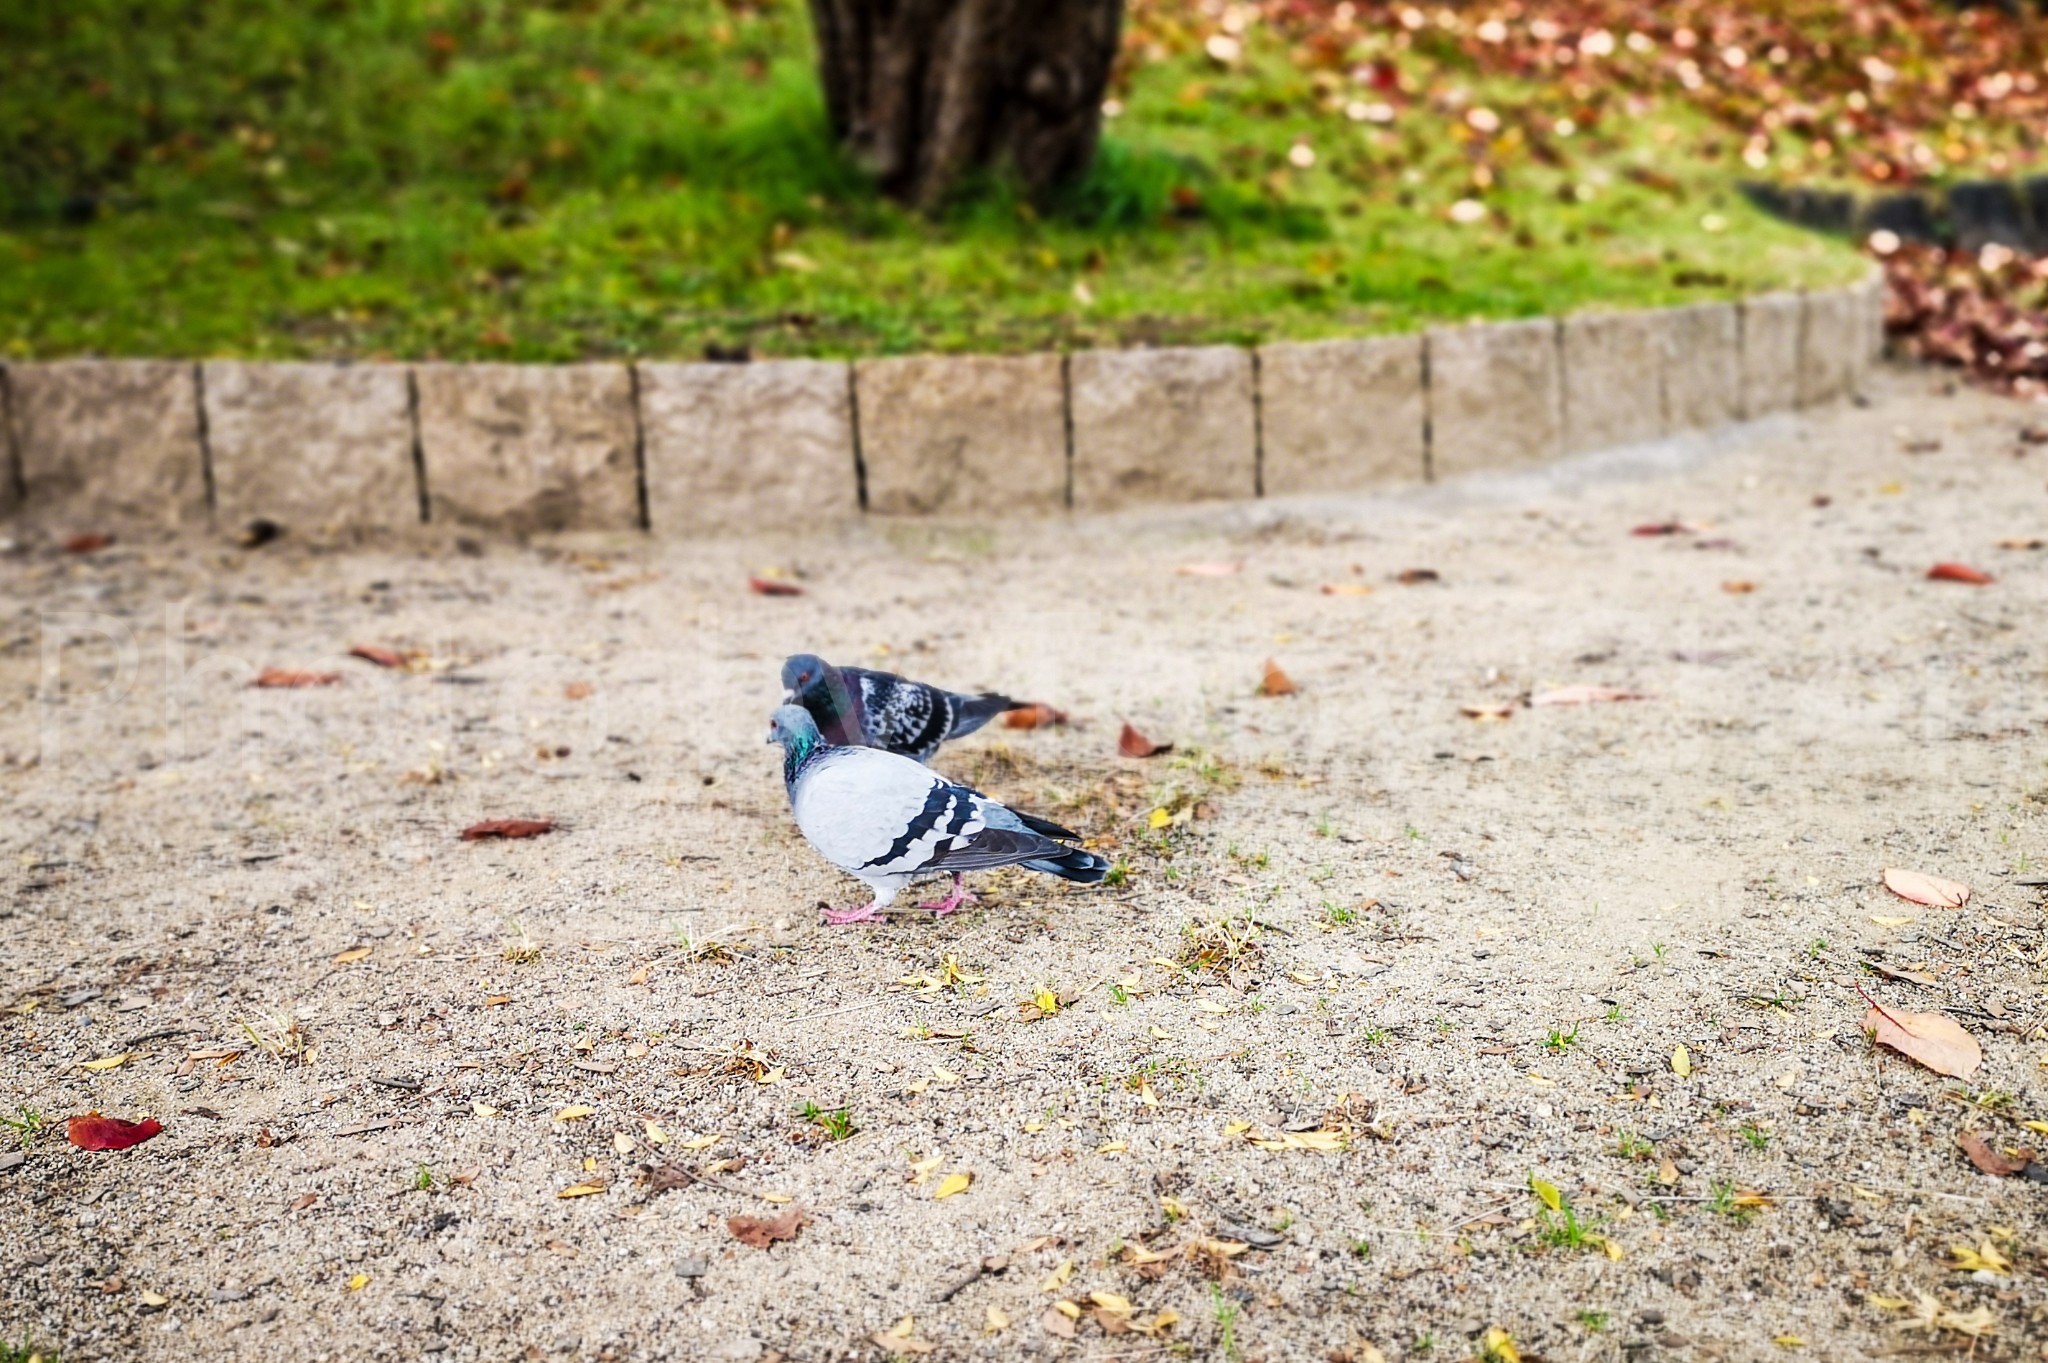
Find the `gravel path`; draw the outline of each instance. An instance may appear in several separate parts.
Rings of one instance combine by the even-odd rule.
[[[0,789],[10,881],[0,911],[0,1112],[161,1118],[164,1134],[119,1154],[0,1132],[0,1334],[83,1360],[996,1358],[1469,1359],[1510,1337],[1524,1360],[1858,1358],[1889,1350],[2048,1358],[2048,1186],[1978,1173],[1954,1138],[2048,1149],[2043,945],[2047,552],[1997,546],[2048,534],[2048,449],[2019,439],[2036,409],[1887,373],[1867,406],[1409,495],[995,527],[846,526],[804,539],[315,549],[128,542],[86,557],[30,540],[0,561],[12,609],[0,662]],[[941,754],[945,771],[1086,831],[1123,869],[1097,890],[999,872],[958,917],[830,930],[814,908],[856,893],[793,834],[764,727],[780,658],[798,649],[1055,703],[1069,726],[987,730]],[[1946,1080],[1866,1040],[1859,987],[1891,1010],[1946,1011],[1982,1045],[1981,1072]],[[1976,889],[1962,910],[1909,905],[1880,886],[1888,865],[1949,875]],[[556,831],[524,842],[460,842],[466,825],[504,817],[553,818]],[[1638,700],[1528,707],[1524,697],[1584,685],[1642,693]],[[250,689],[263,666],[341,674],[329,687]],[[355,643],[425,651],[403,672],[342,656]],[[791,1218],[767,1249],[736,1238],[730,1217]],[[1144,761],[1116,755],[1123,721],[1175,749]],[[750,574],[800,574],[801,597],[750,594]],[[1992,572],[1988,587],[1926,579],[1939,560]],[[1255,694],[1269,656],[1299,693]]]

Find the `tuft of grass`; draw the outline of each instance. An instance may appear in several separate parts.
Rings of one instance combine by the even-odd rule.
[[[1633,1160],[1647,1159],[1654,1154],[1655,1148],[1652,1142],[1632,1131],[1623,1131],[1617,1140],[1617,1154],[1626,1159]]]
[[[46,1351],[30,1343],[28,1334],[24,1333],[18,1343],[11,1344],[0,1339],[0,1363],[59,1363],[58,1355],[52,1351]]]
[[[435,1177],[430,1167],[423,1164],[418,1166],[409,1186],[414,1191],[431,1192],[435,1185]]]
[[[1226,917],[1190,924],[1183,929],[1183,944],[1176,963],[1191,973],[1205,972],[1226,973],[1235,968],[1254,964],[1263,955],[1262,926],[1256,919],[1248,917]]]
[[[1210,1287],[1212,1309],[1215,1317],[1218,1338],[1217,1351],[1231,1363],[1237,1363],[1243,1357],[1236,1339],[1236,1328],[1241,1309],[1239,1303],[1224,1293],[1219,1285],[1212,1283]]]
[[[1550,1029],[1545,1045],[1547,1049],[1555,1053],[1560,1053],[1576,1044],[1580,1025],[1575,1022],[1568,1031],[1557,1028]]]
[[[846,1140],[859,1131],[848,1108],[833,1110],[822,1109],[813,1101],[806,1101],[798,1114],[805,1120],[813,1124],[827,1140],[834,1142]]]
[[[1762,1151],[1768,1148],[1770,1141],[1770,1132],[1753,1121],[1742,1125],[1741,1135],[1753,1150]]]
[[[21,1148],[27,1151],[41,1134],[52,1126],[52,1119],[40,1110],[26,1104],[20,1104],[12,1116],[0,1114],[0,1123],[15,1133]],[[0,1363],[5,1363],[4,1355],[0,1355]]]

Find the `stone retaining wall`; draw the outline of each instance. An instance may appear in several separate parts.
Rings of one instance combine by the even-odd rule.
[[[1853,288],[1673,309],[1438,328],[1416,335],[1263,346],[1143,349],[1013,357],[923,356],[844,362],[337,365],[145,361],[18,362],[0,370],[0,406],[10,467],[0,506],[59,528],[240,526],[260,517],[314,539],[432,523],[502,533],[635,529],[687,534],[860,514],[985,516],[1278,495],[1342,493],[1509,467],[1828,402],[1852,393],[1882,343],[1880,282],[1874,278]]]

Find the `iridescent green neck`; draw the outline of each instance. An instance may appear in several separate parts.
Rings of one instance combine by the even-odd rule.
[[[783,744],[785,757],[784,770],[786,784],[794,782],[802,768],[822,745],[822,737],[814,730],[807,733],[790,733],[784,739]]]

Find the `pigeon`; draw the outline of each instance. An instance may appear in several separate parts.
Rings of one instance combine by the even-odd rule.
[[[848,910],[825,910],[826,922],[840,925],[877,920],[907,882],[921,875],[951,873],[954,887],[945,900],[921,904],[943,916],[974,897],[961,886],[961,872],[1015,865],[1087,884],[1102,882],[1111,867],[1107,859],[1065,843],[1079,836],[1056,824],[1015,811],[968,788],[947,781],[915,760],[876,749],[830,743],[803,707],[785,704],[773,712],[768,742],[782,745],[786,788],[800,832],[825,859],[866,883],[873,893],[869,904]]]
[[[834,745],[874,747],[925,762],[944,742],[971,733],[999,714],[1021,707],[1019,702],[993,692],[972,696],[951,692],[885,672],[830,665],[814,654],[797,654],[786,659],[781,673],[786,702],[800,705],[811,714],[825,738]]]

